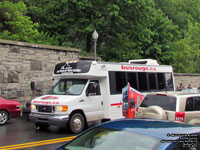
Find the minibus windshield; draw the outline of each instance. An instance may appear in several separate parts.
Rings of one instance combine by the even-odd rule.
[[[51,89],[47,94],[56,95],[80,95],[82,92],[88,80],[86,79],[62,79],[58,81]]]

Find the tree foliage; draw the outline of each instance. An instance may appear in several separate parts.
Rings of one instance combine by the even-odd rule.
[[[35,0],[27,0],[26,2],[30,10],[30,16],[32,16],[33,21],[40,23],[39,31],[47,32],[51,35],[58,36],[60,46],[70,46],[79,47],[88,52],[92,52],[92,33],[95,29],[99,32],[98,47],[98,53],[105,61],[125,61],[129,59],[144,58],[153,58],[165,63],[170,61],[169,52],[171,54],[170,45],[176,35],[176,28],[170,20],[164,16],[162,12],[156,8],[153,0],[123,0],[125,1],[117,0],[113,1],[97,0],[86,0],[82,1],[72,0],[65,0],[59,1],[55,0],[47,1],[49,0],[44,0],[39,3]]]
[[[131,59],[146,58],[157,59],[160,63],[173,65],[175,72],[200,72],[199,66],[200,58],[200,39],[199,35],[200,27],[200,0],[113,0],[109,1],[103,0],[50,0],[22,0],[11,1],[5,0],[0,3],[0,38],[40,43],[54,45],[80,48],[85,53],[93,53],[93,49],[92,32],[96,29],[99,34],[97,45],[97,53],[104,61],[126,61]]]
[[[173,66],[175,67],[175,71],[178,72],[187,72],[192,73],[199,72],[200,56],[200,35],[198,34],[200,31],[200,25],[199,23],[195,23],[195,24],[190,23],[188,26],[188,31],[186,34],[184,39],[182,39],[178,40],[175,44],[175,55],[173,58]]]
[[[5,1],[0,2],[0,38],[2,39],[13,40],[37,43],[44,44],[52,44],[56,45],[58,44],[58,40],[55,36],[51,36],[46,32],[38,32],[38,29],[39,25],[37,22],[35,23],[32,21],[30,16],[28,16],[28,10],[26,4],[22,1],[18,1],[16,0],[14,4],[13,1],[9,1],[5,0]]]
[[[200,1],[198,0],[155,0],[157,7],[161,9],[168,18],[172,19],[173,23],[178,26],[179,35],[174,43],[173,42],[174,46],[173,48],[174,52],[172,59],[172,63],[174,67],[176,72],[199,72],[200,52],[200,37],[198,33],[199,33],[200,29]]]
[[[39,33],[38,32],[37,27],[39,26],[37,23],[33,23],[30,17],[28,16],[26,16],[27,10],[27,8],[25,4],[21,1],[18,1],[20,2],[14,4],[14,3],[7,1],[4,1],[0,2],[0,12],[1,16],[0,17],[0,38],[4,39],[15,40],[23,41],[34,42]]]

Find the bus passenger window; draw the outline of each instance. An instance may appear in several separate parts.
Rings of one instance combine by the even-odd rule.
[[[173,90],[173,80],[172,82],[173,78],[172,80],[172,74],[170,73],[166,73],[165,75],[166,79],[166,83],[168,91],[169,90]]]
[[[128,73],[128,82],[129,82],[131,87],[137,90],[138,90],[138,86],[136,85],[138,85],[137,78],[137,73],[133,72],[134,73]]]
[[[121,93],[122,91],[122,89],[125,85],[126,87],[127,82],[126,81],[125,72],[117,72],[115,73],[116,79],[116,85],[117,93]]]
[[[154,73],[148,73],[149,87],[150,90],[156,90],[157,88],[156,78],[156,74]]]
[[[139,91],[147,91],[148,90],[147,79],[147,73],[140,72],[138,73],[139,83]]]
[[[163,90],[166,89],[165,80],[165,74],[163,73],[159,73],[157,74],[158,80],[158,88],[159,90]]]

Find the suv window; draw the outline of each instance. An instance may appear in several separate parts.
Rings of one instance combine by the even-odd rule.
[[[194,111],[194,109],[193,98],[191,97],[192,98],[188,98],[186,101],[186,106],[185,111]]]
[[[165,110],[176,111],[176,99],[177,98],[173,97],[158,95],[147,95],[143,101],[140,107],[147,107],[155,105],[159,106]]]
[[[194,105],[195,111],[200,111],[200,97],[194,97]]]
[[[189,98],[186,100],[186,106],[185,111],[199,111],[200,109],[200,97],[194,97],[192,98],[193,97]]]

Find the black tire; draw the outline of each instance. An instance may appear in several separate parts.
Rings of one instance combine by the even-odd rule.
[[[85,121],[83,115],[79,113],[76,113],[72,115],[69,122],[69,127],[72,133],[76,134],[80,133],[84,130],[85,126]]]
[[[0,125],[2,125],[6,124],[9,119],[9,116],[7,112],[3,110],[0,110]]]
[[[50,126],[47,124],[35,123],[35,125],[38,131],[39,130],[44,130],[48,128]]]

